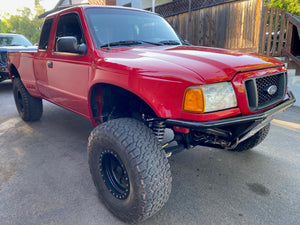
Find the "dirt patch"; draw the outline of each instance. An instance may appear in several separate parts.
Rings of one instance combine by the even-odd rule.
[[[255,193],[262,196],[266,196],[270,195],[271,191],[268,188],[261,184],[257,183],[247,183],[247,185],[249,189],[250,190]]]
[[[16,163],[7,163],[4,165],[0,166],[0,191],[1,189],[2,184],[6,182],[14,175],[16,167]]]

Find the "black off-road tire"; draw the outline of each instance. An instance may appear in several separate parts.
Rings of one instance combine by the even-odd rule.
[[[19,78],[15,78],[13,82],[13,92],[16,106],[19,114],[21,118],[25,121],[35,121],[40,120],[41,116],[42,116],[43,110],[42,99],[31,96],[28,92]]]
[[[254,135],[251,137],[240,143],[234,148],[228,150],[233,151],[240,152],[249,150],[253,148],[259,144],[265,139],[269,132],[270,128],[270,124],[268,124],[260,130]]]
[[[118,218],[128,223],[134,223],[142,221],[150,217],[160,210],[168,200],[171,190],[171,184],[172,180],[169,163],[165,155],[152,131],[142,123],[134,119],[128,118],[121,118],[106,122],[94,129],[89,137],[88,146],[88,156],[91,175],[100,197],[110,211]]]

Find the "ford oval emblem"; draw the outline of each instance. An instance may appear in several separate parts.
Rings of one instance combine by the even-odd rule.
[[[266,90],[266,92],[270,95],[274,95],[277,91],[278,89],[276,85],[269,85],[271,86],[267,86],[265,90]]]

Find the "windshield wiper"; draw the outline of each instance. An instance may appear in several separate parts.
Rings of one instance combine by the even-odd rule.
[[[180,45],[180,43],[176,41],[172,40],[166,40],[158,42],[158,43],[165,45]]]
[[[180,45],[180,43],[176,41],[170,40],[163,41],[157,42],[153,42],[141,40],[127,40],[125,41],[120,41],[108,43],[100,46],[100,48],[104,48],[116,46],[124,46],[139,45],[144,43],[153,45],[157,46],[168,45]]]
[[[142,44],[142,42],[141,41],[137,41],[130,40],[126,41],[120,41],[108,43],[100,46],[102,48],[113,46],[126,46],[135,45]]]
[[[159,43],[147,41],[140,41],[143,43],[154,45],[159,46],[164,45],[161,43]]]

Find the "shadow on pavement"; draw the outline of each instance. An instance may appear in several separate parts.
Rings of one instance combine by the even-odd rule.
[[[12,90],[13,86],[11,81],[2,81],[4,82],[0,82],[0,93],[4,93],[5,91],[5,93]]]

